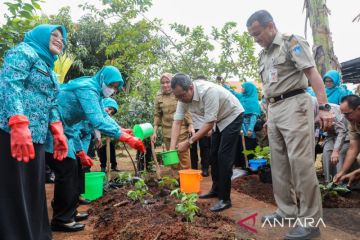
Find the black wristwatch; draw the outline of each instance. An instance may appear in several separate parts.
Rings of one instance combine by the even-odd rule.
[[[319,106],[319,110],[328,111],[332,110],[331,109],[331,105],[327,103],[326,104],[320,105]]]

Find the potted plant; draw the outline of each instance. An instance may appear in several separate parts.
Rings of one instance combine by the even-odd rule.
[[[253,150],[244,150],[243,153],[248,156],[249,155],[254,155],[253,159],[249,160],[249,167],[253,170],[257,170],[259,175],[260,181],[266,183],[272,183],[271,170],[270,163],[271,165],[270,153],[270,149],[267,145],[267,147],[260,148],[262,147],[258,146]]]

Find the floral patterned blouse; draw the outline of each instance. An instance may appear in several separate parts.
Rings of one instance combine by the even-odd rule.
[[[10,132],[8,124],[9,118],[15,115],[24,115],[28,117],[29,121],[29,128],[31,132],[33,142],[40,144],[45,143],[49,124],[52,122],[59,121],[60,119],[56,97],[59,91],[59,84],[55,72],[47,66],[47,65],[38,55],[33,48],[26,43],[21,43],[6,52],[3,65],[0,71],[0,127],[3,131]]]

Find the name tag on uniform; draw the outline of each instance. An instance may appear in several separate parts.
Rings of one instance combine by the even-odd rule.
[[[278,74],[277,69],[273,68],[272,67],[269,71],[269,75],[268,78],[270,83],[278,82]]]

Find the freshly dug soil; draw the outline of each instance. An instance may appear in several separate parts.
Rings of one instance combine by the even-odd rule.
[[[241,239],[241,233],[246,231],[237,226],[234,221],[226,217],[207,211],[211,203],[197,203],[200,210],[192,223],[183,222],[183,217],[175,212],[175,206],[180,201],[169,195],[170,191],[165,189],[159,189],[154,183],[149,192],[154,196],[149,198],[147,204],[142,204],[139,202],[133,202],[127,197],[127,193],[131,188],[131,186],[125,187],[108,192],[103,198],[95,202],[90,210],[91,221],[94,225],[94,239],[110,240],[125,239],[134,240],[138,239],[151,240],[171,239],[176,240],[187,239]]]
[[[246,194],[258,200],[272,204],[276,206],[275,200],[273,195],[273,191],[272,184],[264,183],[260,182],[258,175],[250,175],[235,179],[232,183],[232,188],[241,193]],[[327,194],[323,199],[323,208],[360,208],[360,192],[357,190],[353,190],[352,192],[344,196],[338,195]]]
[[[273,191],[272,184],[266,183],[262,183],[259,179],[258,175],[247,175],[249,176],[240,177],[232,181],[232,188],[239,192],[250,196],[258,200],[271,204],[276,205],[275,200],[273,195]]]
[[[327,194],[323,198],[323,217],[325,224],[355,235],[359,237],[360,225],[360,216],[359,212],[360,206],[360,192],[355,190],[344,196],[339,195]],[[272,204],[276,205],[273,194],[272,184],[267,184],[260,182],[257,175],[250,175],[235,179],[232,183],[232,187],[237,191],[248,195],[256,199]]]

